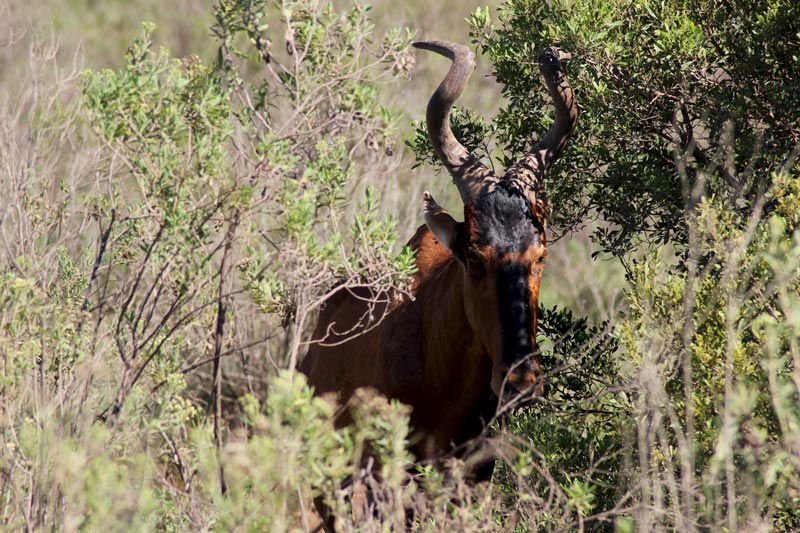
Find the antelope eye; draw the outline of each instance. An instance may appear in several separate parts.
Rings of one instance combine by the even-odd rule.
[[[482,257],[473,249],[468,248],[465,253],[465,257],[467,265],[467,269],[472,280],[477,281],[485,275],[486,271]]]
[[[468,263],[472,266],[477,266],[482,265],[482,260],[480,255],[472,248],[468,248],[465,253],[465,257]]]

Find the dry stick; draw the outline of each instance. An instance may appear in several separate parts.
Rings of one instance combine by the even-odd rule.
[[[127,298],[123,304],[118,314],[115,332],[115,336],[120,357],[125,367],[125,377],[129,373],[131,361],[126,357],[124,348],[121,342],[121,330],[124,317],[135,295],[153,251],[158,243],[165,228],[165,224],[161,223],[155,236],[149,244],[147,251],[141,262],[134,281]],[[134,350],[136,346],[135,339],[135,331],[131,331]],[[135,350],[131,357],[132,361],[136,356]]]
[[[89,297],[92,291],[94,283],[98,276],[98,272],[105,254],[111,233],[114,227],[116,220],[116,210],[112,208],[110,221],[105,231],[102,231],[102,221],[99,222],[101,228],[100,247],[96,256],[92,271],[86,291],[85,290],[86,295],[80,311],[87,311],[89,304]],[[80,322],[79,329],[82,324],[82,322]]]
[[[683,501],[682,513],[687,524],[694,524],[694,496],[692,487],[695,467],[694,449],[691,443],[695,443],[694,390],[691,345],[695,331],[692,317],[696,309],[696,284],[698,277],[697,271],[700,251],[700,243],[694,224],[689,224],[689,255],[687,263],[686,286],[684,297],[682,340],[682,355],[681,360],[685,409],[685,444],[681,450],[681,489]],[[685,200],[688,212],[693,215],[704,193],[708,174],[698,171],[695,184],[690,188],[687,171],[687,156],[694,151],[694,147],[687,147],[676,161],[678,170],[681,174]],[[707,167],[709,173],[713,173],[713,168]]]
[[[112,208],[110,221],[106,229],[102,229],[102,221],[98,219],[101,231],[100,244],[85,293],[84,300],[81,306],[81,313],[73,340],[73,357],[77,357],[78,345],[78,340],[81,336],[85,320],[85,314],[89,312],[89,307],[90,297],[108,246],[110,236],[116,221],[116,210]],[[81,413],[85,404],[88,395],[89,385],[94,377],[90,375],[83,393],[83,400],[79,406],[79,413]],[[44,371],[41,367],[39,371]],[[44,362],[42,357],[42,365]]]
[[[759,194],[748,223],[739,240],[731,246],[729,263],[724,272],[722,281],[724,289],[732,292],[726,307],[725,322],[726,344],[724,376],[724,398],[723,413],[724,425],[735,419],[733,403],[734,399],[734,353],[738,347],[737,318],[742,298],[737,292],[738,276],[739,268],[744,262],[747,247],[752,241],[760,221],[766,199],[763,194]],[[727,448],[725,459],[725,472],[727,525],[730,531],[736,531],[738,527],[736,488],[736,467],[733,456],[733,446],[732,442],[726,442]]]
[[[137,310],[131,327],[132,331],[142,330],[142,333],[146,331],[156,307],[160,296],[163,285],[161,281],[169,272],[170,274],[175,262],[171,262],[163,268],[161,268],[155,278],[150,282],[150,286],[145,293]],[[149,303],[151,303],[150,309],[148,313],[145,311]],[[144,318],[144,323],[140,329],[140,322]],[[153,301],[150,302],[151,297],[153,297]],[[146,343],[141,344],[142,348]],[[155,297],[152,295],[155,291]]]
[[[150,349],[148,354],[141,359],[141,363],[134,367],[126,368],[114,402],[97,416],[97,420],[106,420],[109,410],[114,417],[119,413],[128,393],[137,382],[151,361],[159,354],[162,347],[173,335],[177,329],[185,325],[198,316],[205,309],[214,303],[209,302],[189,311],[183,316],[178,318],[175,322],[154,346]],[[192,301],[199,291],[206,286],[208,282],[203,282],[191,293],[172,302],[169,308],[152,333],[141,343],[134,346],[134,351],[138,353],[144,350],[145,346],[151,342],[159,331],[166,327],[169,320],[175,313],[176,309],[187,302]],[[221,244],[210,253],[209,257],[222,247],[226,239],[222,239]]]
[[[214,304],[211,302],[202,305],[188,312],[177,320],[166,332],[158,343],[149,351],[148,355],[144,357],[126,386],[126,390],[123,392],[121,401],[124,401],[128,391],[137,383],[146,368],[155,357],[160,353],[163,346],[168,340],[173,338],[174,333],[180,328],[189,323],[200,315],[202,311]],[[151,390],[151,394],[166,383],[167,380],[164,380]],[[187,301],[193,299],[199,289],[187,296]],[[167,322],[166,318],[158,328],[159,332]],[[167,313],[171,316],[176,303]],[[108,407],[101,416],[105,417]],[[213,362],[213,357],[206,361],[207,362]],[[220,356],[228,355],[226,352]],[[230,297],[235,293],[226,296]]]
[[[117,395],[111,408],[111,413],[114,417],[120,412],[129,392],[138,381],[146,368],[155,356],[159,354],[161,348],[179,327],[184,325],[199,314],[202,309],[212,304],[205,304],[188,313],[183,317],[179,318],[158,343],[150,350],[149,354],[141,358],[141,362],[136,367],[128,365],[124,370]],[[140,353],[161,328],[165,326],[174,313],[176,308],[186,302],[191,300],[204,285],[203,283],[199,288],[183,299],[178,298],[172,304],[158,326],[143,343],[133,345],[134,354]],[[99,415],[99,419],[105,419],[108,408]],[[120,344],[119,337],[116,343]]]
[[[217,306],[217,318],[214,343],[213,389],[212,394],[214,409],[214,433],[218,465],[218,471],[221,494],[226,496],[227,490],[221,453],[222,439],[220,428],[220,423],[222,408],[221,396],[222,383],[221,360],[222,345],[224,338],[224,329],[226,310],[225,300],[229,290],[227,289],[230,267],[228,263],[228,259],[232,248],[233,238],[239,223],[239,211],[235,210],[225,238],[224,250],[219,269],[219,276]]]
[[[170,305],[168,309],[157,325],[143,341],[134,345],[134,352],[137,353],[143,351],[147,345],[154,341],[159,331],[166,326],[169,320],[179,307],[193,300],[196,294],[211,281],[204,282],[197,286],[193,292],[187,295],[177,297]],[[216,247],[207,254],[203,260],[204,264],[210,260],[225,244],[225,238]],[[166,338],[162,338],[158,346],[160,347],[166,340]],[[197,311],[207,307],[207,304],[200,307]],[[174,327],[169,333],[170,335],[174,331]]]
[[[289,362],[289,370],[296,370],[297,361],[301,344],[303,331],[308,313],[306,306],[298,306],[301,310],[295,323],[294,334],[292,338],[291,343]]]

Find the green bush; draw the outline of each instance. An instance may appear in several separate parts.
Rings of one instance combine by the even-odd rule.
[[[542,108],[543,93],[535,58],[545,43],[557,43],[575,56],[566,69],[577,90],[582,113],[575,137],[549,177],[549,189],[558,226],[579,227],[595,216],[609,223],[598,228],[595,236],[602,248],[624,259],[641,243],[656,247],[668,242],[682,251],[688,243],[687,205],[694,200],[693,187],[704,187],[727,207],[748,213],[773,182],[773,176],[798,141],[794,116],[800,103],[796,72],[798,17],[797,4],[783,0],[703,2],[653,2],[649,0],[575,3],[567,1],[511,0],[500,8],[498,27],[484,10],[477,10],[470,19],[473,39],[488,56],[509,103],[497,116],[494,124],[502,162],[514,161],[525,149],[532,137],[538,137],[547,129],[548,115]]]
[[[276,377],[276,368],[292,367],[306,340],[312,315],[334,283],[403,288],[414,263],[408,251],[395,254],[395,220],[379,218],[377,194],[367,189],[352,225],[348,221],[351,198],[345,193],[360,163],[389,156],[395,115],[377,104],[377,85],[406,73],[409,33],[396,30],[375,46],[365,8],[341,12],[315,2],[255,3],[222,2],[215,11],[220,61],[208,66],[196,57],[177,59],[152,43],[150,23],[131,45],[119,70],[84,71],[79,80],[82,97],[25,94],[18,108],[4,110],[11,122],[32,118],[28,137],[3,129],[10,159],[0,193],[12,202],[1,222],[19,238],[4,242],[0,339],[3,356],[0,466],[4,486],[3,525],[10,529],[223,529],[234,528],[301,529],[311,498],[321,490],[342,509],[349,505],[344,480],[360,471],[365,439],[380,447],[383,479],[397,506],[402,504],[407,420],[402,407],[364,400],[363,416],[354,430],[333,430],[330,409],[293,376]],[[77,172],[64,175],[57,191],[46,186],[48,175],[69,146],[89,145]],[[264,55],[265,21],[280,20],[295,49],[281,59]],[[72,76],[31,91],[72,89],[76,81]],[[257,80],[245,70],[260,63],[264,75]],[[235,361],[246,348],[263,357]],[[15,173],[27,163],[27,180]]]
[[[503,4],[494,23],[488,10],[477,9],[469,20],[475,45],[489,57],[508,103],[489,124],[467,118],[461,131],[489,131],[496,145],[471,147],[479,154],[507,166],[550,126],[536,60],[540,48],[554,43],[574,54],[566,68],[581,107],[577,134],[547,179],[557,227],[578,228],[596,218],[595,240],[601,251],[617,256],[627,272],[627,310],[604,328],[545,308],[541,313],[543,356],[553,370],[550,394],[543,405],[511,417],[506,426],[519,440],[523,469],[506,467],[498,481],[513,494],[536,494],[536,510],[525,515],[524,529],[576,528],[667,529],[797,529],[798,457],[794,439],[800,393],[796,376],[796,332],[791,325],[798,301],[797,229],[798,137],[795,119],[800,108],[795,71],[800,48],[797,6],[787,1],[701,3],[671,2],[552,2],[516,0]],[[412,145],[421,161],[431,158],[420,135]]]

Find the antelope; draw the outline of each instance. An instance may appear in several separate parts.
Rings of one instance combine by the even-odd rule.
[[[535,398],[543,393],[543,375],[537,356],[537,313],[540,283],[546,255],[546,230],[551,208],[543,186],[544,175],[564,149],[577,121],[577,103],[560,61],[570,56],[551,46],[539,55],[539,68],[555,108],[555,120],[547,134],[500,178],[457,141],[449,125],[450,111],[476,66],[474,56],[466,46],[439,41],[424,41],[413,46],[448,57],[453,64],[428,103],[426,115],[427,129],[434,151],[454,181],[464,205],[464,222],[457,222],[428,192],[424,192],[424,223],[407,244],[415,251],[416,269],[408,296],[377,297],[367,289],[340,289],[324,304],[313,338],[321,341],[311,345],[300,367],[317,394],[335,393],[344,406],[358,387],[372,387],[384,395],[411,406],[412,452],[419,461],[435,461],[479,436],[498,408],[500,398]],[[493,459],[476,467],[474,481],[489,479],[493,468]],[[344,409],[336,423],[342,426],[353,421]]]

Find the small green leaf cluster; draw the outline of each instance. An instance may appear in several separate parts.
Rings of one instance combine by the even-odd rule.
[[[454,106],[450,116],[450,126],[456,138],[472,153],[479,157],[488,158],[490,151],[490,143],[494,133],[493,127],[480,117],[469,110]],[[412,139],[406,140],[406,144],[416,155],[416,160],[414,168],[424,164],[430,165],[438,170],[442,168],[442,164],[434,152],[424,122],[415,122],[414,127],[414,135]]]
[[[355,400],[356,425],[338,430],[333,425],[335,405],[327,400],[315,397],[301,374],[283,372],[272,380],[265,410],[254,396],[248,395],[242,398],[246,430],[235,434],[223,451],[221,460],[225,467],[226,492],[223,497],[218,489],[210,492],[218,519],[216,525],[227,530],[239,528],[289,531],[300,524],[304,505],[310,505],[312,497],[323,496],[343,518],[351,512],[346,479],[359,477],[361,465],[366,453],[365,442],[376,443],[384,460],[382,470],[385,475],[396,464],[401,465],[399,472],[404,472],[408,461],[404,436],[408,430],[407,411],[398,405],[390,405],[384,400],[361,398]],[[202,479],[211,480],[218,479],[216,470],[220,463],[211,455],[207,455],[201,465]],[[386,490],[402,491],[401,484],[405,477],[386,475],[382,477]]]

